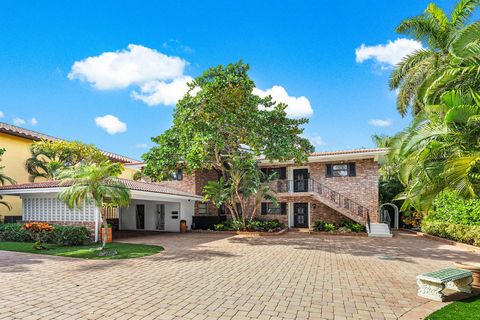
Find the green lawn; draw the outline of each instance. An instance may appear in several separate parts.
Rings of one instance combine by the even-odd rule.
[[[98,256],[99,252],[97,248],[101,245],[97,244],[93,244],[82,246],[68,246],[46,245],[49,250],[36,250],[32,248],[32,243],[18,242],[0,242],[0,250],[21,252],[50,255],[77,258],[102,260],[121,259],[125,259],[134,258],[152,255],[160,252],[164,250],[162,246],[146,245],[140,244],[114,243],[107,244],[107,249],[112,250],[116,250],[118,254],[114,256],[108,256],[102,257]]]
[[[437,311],[428,316],[425,320],[475,320],[479,319],[480,315],[480,297],[476,297],[470,298],[462,301],[458,301],[448,305]]]

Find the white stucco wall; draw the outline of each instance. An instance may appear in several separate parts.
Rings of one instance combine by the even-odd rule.
[[[190,226],[192,222],[192,218],[194,211],[194,201],[182,200],[178,200],[178,202],[157,201],[149,200],[139,200],[133,199],[129,207],[120,209],[120,230],[136,230],[136,205],[145,205],[145,231],[157,231],[156,227],[157,225],[157,204],[165,204],[165,230],[162,231],[175,232],[179,232],[180,220],[185,219],[187,222],[187,226]],[[172,211],[178,211],[178,219],[172,219]]]

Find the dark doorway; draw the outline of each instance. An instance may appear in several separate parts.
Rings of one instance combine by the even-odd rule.
[[[308,227],[308,203],[294,203],[293,207],[294,223],[294,227],[301,228]]]
[[[293,192],[307,192],[308,190],[308,180],[309,178],[308,169],[294,169],[293,172]]]
[[[136,205],[136,229],[140,229],[141,230],[145,229],[145,205],[141,204],[142,205]]]

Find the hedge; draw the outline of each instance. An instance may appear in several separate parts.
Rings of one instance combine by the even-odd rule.
[[[461,197],[454,191],[443,191],[436,198],[431,209],[425,218],[426,219],[434,221],[441,221],[455,224],[472,225],[480,225],[480,200],[474,199],[465,199]]]
[[[45,240],[46,243],[55,244],[63,246],[73,246],[85,244],[90,241],[91,236],[91,232],[87,227],[54,225],[54,229],[46,235]],[[28,232],[21,228],[21,224],[14,223],[12,224],[0,224],[0,241],[27,242],[33,242]]]
[[[470,225],[458,224],[449,222],[441,221],[437,221],[429,219],[424,219],[421,226],[422,231],[428,234],[464,243],[473,245],[480,246],[480,225]]]

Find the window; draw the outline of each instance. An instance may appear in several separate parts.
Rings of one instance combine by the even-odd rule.
[[[261,168],[261,171],[268,176],[269,176],[275,173],[275,179],[284,180],[286,179],[286,167],[279,167],[275,168]]]
[[[181,169],[177,169],[177,171],[172,174],[172,179],[178,181],[184,180],[183,179],[183,170]]]
[[[326,167],[326,177],[347,177],[347,176],[351,177],[356,176],[356,172],[355,163],[345,163],[341,164],[327,164]]]
[[[286,215],[287,213],[287,203],[283,202],[277,203],[276,205],[273,203],[267,202],[263,202],[261,205],[261,214],[264,215],[268,214],[279,215],[277,214]]]
[[[198,206],[198,214],[207,214],[207,203],[199,203]]]

